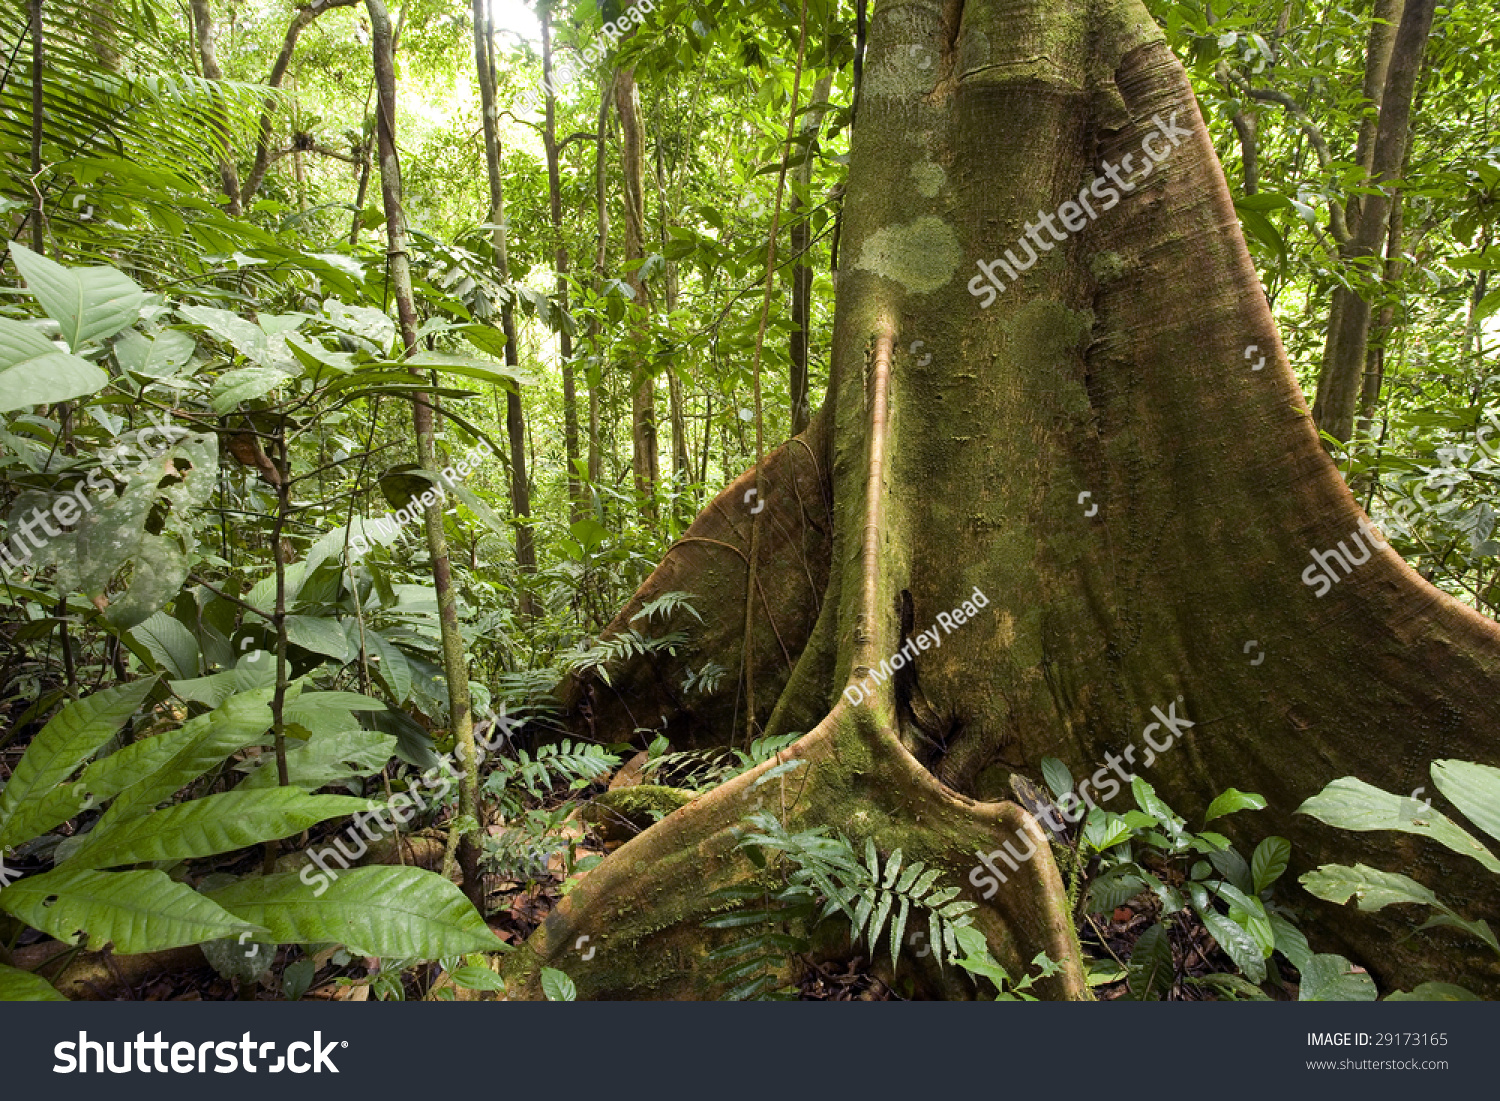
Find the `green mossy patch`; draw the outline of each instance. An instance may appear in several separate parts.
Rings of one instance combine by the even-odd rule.
[[[882,228],[867,237],[856,266],[899,284],[911,292],[919,294],[931,293],[948,284],[965,258],[956,233],[950,225],[934,215],[924,215],[908,223]]]

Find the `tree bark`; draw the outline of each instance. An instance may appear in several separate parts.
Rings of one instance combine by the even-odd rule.
[[[1380,98],[1378,122],[1373,139],[1368,142],[1371,179],[1379,191],[1360,200],[1357,219],[1352,225],[1342,258],[1355,269],[1354,278],[1366,278],[1376,273],[1367,266],[1378,258],[1379,247],[1385,239],[1393,194],[1388,182],[1397,177],[1404,159],[1411,126],[1412,107],[1435,7],[1435,0],[1406,0],[1391,50],[1385,89]],[[1371,309],[1368,297],[1340,286],[1335,291],[1313,412],[1316,427],[1342,442],[1350,438],[1364,371]],[[1376,25],[1371,27],[1371,49],[1376,49]],[[1374,79],[1367,70],[1366,95]]]
[[[440,499],[423,509],[438,609],[449,709],[449,720],[462,773],[459,786],[458,823],[467,823],[470,828],[461,832],[455,825],[457,859],[465,895],[483,913],[483,878],[479,868],[479,850],[473,832],[479,813],[477,747],[474,737],[467,658],[458,617]],[[396,92],[391,23],[383,0],[365,0],[371,23],[373,65],[377,89],[377,146],[387,232],[390,281],[396,302],[402,340],[407,356],[418,350],[417,319],[412,289],[396,138]],[[436,452],[433,408],[429,393],[414,394],[414,428],[421,467],[436,476],[442,467]]]
[[[645,259],[644,138],[637,90],[632,68],[618,71],[614,86],[614,101],[621,128],[621,152],[624,222],[624,256],[628,269],[625,280],[634,294],[631,311],[639,358],[630,367],[629,379],[632,416],[632,467],[635,489],[645,516],[653,522],[657,515],[656,489],[660,478],[654,390],[654,371],[646,346],[651,305],[639,264]]]
[[[502,328],[506,339],[504,351],[506,365],[515,370],[518,366],[518,342],[508,261],[508,243],[496,100],[491,35],[486,0],[473,0],[474,38],[477,77],[481,93],[486,166],[490,197],[491,244],[497,271],[508,295],[501,308]],[[519,384],[506,386],[506,423],[510,455],[511,497],[517,566],[522,575],[536,574],[534,538],[530,522],[530,503],[525,444],[525,424]],[[533,593],[523,586],[520,603],[521,614],[530,619],[535,613]]]
[[[280,88],[294,53],[297,41],[302,31],[324,12],[336,8],[354,6],[359,0],[313,0],[310,4],[299,8],[288,27],[281,49],[264,83],[269,88],[275,90]],[[267,96],[259,122],[256,148],[252,166],[240,192],[241,206],[248,206],[262,184],[265,174],[273,160],[272,143],[273,116],[277,106],[277,97]]]
[[[554,262],[556,274],[556,299],[559,310],[567,312],[569,304],[569,256],[563,229],[559,151],[556,135],[556,98],[552,81],[551,0],[542,0],[539,10],[543,49],[543,69],[545,96],[544,146],[547,163],[550,219],[554,238]],[[563,392],[564,443],[570,505],[570,519],[575,522],[587,514],[587,499],[578,469],[580,459],[577,403],[571,332],[565,327],[560,327],[559,338]]]
[[[1323,590],[1307,579],[1312,552],[1351,544],[1365,518],[1320,444],[1273,324],[1187,76],[1138,0],[1061,8],[1048,0],[989,5],[920,0],[873,14],[860,124],[854,135],[828,394],[810,427],[713,501],[613,623],[620,632],[641,604],[671,589],[695,593],[704,621],[697,652],[734,669],[751,522],[739,494],[757,479],[764,493],[754,664],[766,732],[809,731],[780,755],[806,762],[781,784],[789,827],[830,826],[920,858],[976,889],[976,858],[1010,836],[1035,840],[1033,821],[1005,798],[1012,774],[1039,780],[1044,755],[1087,775],[1153,732],[1153,707],[1183,717],[1179,743],[1131,766],[1190,820],[1230,785],[1264,795],[1269,807],[1227,831],[1244,845],[1274,832],[1293,842],[1292,875],[1331,861],[1401,868],[1473,918],[1495,910],[1498,892],[1464,859],[1415,837],[1335,831],[1295,810],[1332,779],[1349,774],[1394,792],[1426,784],[1429,761],[1446,756],[1498,765],[1500,627],[1426,584],[1382,542]],[[777,788],[755,789],[770,763],[702,796],[617,850],[564,900],[508,968],[511,997],[535,996],[539,965],[564,968],[585,997],[711,995],[701,954],[713,889],[751,874],[734,849],[732,828]],[[674,745],[728,741],[737,685],[683,698],[683,656],[645,654],[563,684],[564,718],[572,733],[611,742],[663,721]],[[1298,895],[1314,945],[1352,955],[1388,984],[1441,980],[1500,990],[1500,968],[1470,942],[1437,930],[1409,940],[1400,918],[1345,910]],[[994,953],[1008,966],[1042,949],[1069,961],[1044,993],[1079,998],[1084,988],[1056,869],[1046,845],[977,912]],[[1120,201],[1060,242],[1029,223],[1075,199],[1108,165],[1123,171]],[[988,603],[879,687],[869,671],[978,590]],[[981,305],[976,262],[1016,251],[1022,238],[1044,242],[1034,263]],[[1268,354],[1264,371],[1248,371],[1243,350],[1253,341]],[[1149,173],[1137,162],[1146,146],[1167,152]],[[936,65],[918,66],[912,41],[930,45]],[[588,962],[574,950],[582,934],[592,938]]]
[[[816,81],[803,126],[799,154],[806,157],[797,169],[789,213],[791,221],[791,250],[793,256],[789,383],[791,431],[795,437],[806,429],[810,419],[808,357],[811,292],[813,273],[811,259],[807,254],[811,237],[811,228],[804,212],[807,205],[803,198],[810,191],[818,137],[831,86],[832,74],[825,74]]]

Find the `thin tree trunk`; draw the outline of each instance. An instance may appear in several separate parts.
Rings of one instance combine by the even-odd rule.
[[[1360,201],[1357,222],[1351,227],[1345,258],[1355,266],[1375,256],[1385,236],[1392,199],[1388,182],[1397,176],[1404,159],[1411,126],[1412,108],[1436,0],[1407,0],[1394,41],[1371,154],[1371,178],[1378,191]],[[1316,427],[1338,440],[1347,441],[1352,434],[1355,411],[1361,390],[1370,322],[1370,303],[1364,296],[1339,288],[1334,298],[1343,300],[1330,309],[1330,324],[1312,413]]]
[[[638,262],[645,259],[644,136],[633,69],[622,70],[617,74],[614,92],[615,109],[621,125],[621,152],[625,241],[626,281],[634,293],[632,315],[639,358],[630,368],[632,447],[632,468],[635,488],[644,516],[653,523],[657,516],[656,488],[660,479],[652,363],[646,348],[651,305]]]
[[[596,298],[603,292],[609,235],[609,222],[607,200],[607,145],[609,113],[615,77],[611,76],[601,85],[601,98],[596,130],[595,193],[596,211],[596,247],[594,261],[593,288]],[[600,390],[605,376],[601,365],[595,365],[595,380],[589,383],[588,477],[591,484],[598,484],[602,478],[602,463]],[[599,352],[601,331],[597,313],[592,313],[588,333],[596,360],[600,359]]]
[[[556,99],[552,79],[553,72],[551,34],[552,0],[542,0],[539,12],[542,36],[545,99],[544,148],[547,161],[550,219],[554,238],[555,292],[558,308],[566,312],[569,302],[568,274],[569,256],[563,229],[559,153],[556,135]],[[571,520],[577,521],[587,514],[587,500],[578,470],[580,456],[576,388],[571,334],[566,327],[560,327],[559,338],[563,392],[564,440]]]
[[[396,91],[391,24],[384,0],[365,0],[371,23],[373,60],[377,91],[377,139],[383,202],[387,226],[390,280],[396,301],[403,345],[408,355],[418,350],[417,319],[410,272],[407,235],[396,141]],[[472,720],[467,657],[458,618],[440,499],[425,507],[424,517],[439,611],[444,668],[449,704],[449,720],[462,770],[455,835],[464,823],[472,829],[478,818],[478,760]],[[436,475],[441,468],[436,451],[433,408],[428,393],[414,395],[414,427],[421,466]],[[462,832],[455,845],[466,895],[482,913],[484,899],[478,847],[472,832]],[[449,857],[454,853],[454,837],[450,835]]]
[[[324,12],[336,8],[354,6],[359,0],[312,0],[311,4],[299,9],[289,25],[281,49],[264,84],[270,89],[278,90],[281,86],[301,32]],[[276,96],[267,96],[259,122],[258,134],[253,164],[240,192],[241,206],[248,206],[261,185],[273,158],[271,147],[274,114],[278,102]]]
[[[812,180],[818,136],[831,87],[832,74],[825,74],[815,82],[796,155],[806,157],[796,170],[789,214],[791,223],[792,287],[789,384],[791,433],[794,437],[804,432],[810,419],[808,361],[811,290],[813,275],[811,259],[807,254],[811,237],[811,227],[804,212]]]
[[[42,148],[45,129],[45,115],[43,82],[45,71],[45,36],[43,18],[43,0],[29,0],[28,11],[32,55],[31,77],[32,118],[31,122],[30,165],[33,198],[31,214],[31,230],[32,250],[41,255],[45,253],[44,206],[40,182],[42,167]]]
[[[191,0],[194,34],[203,75],[206,80],[213,82],[223,81],[222,71],[217,61],[214,40],[214,29],[209,0]],[[222,144],[218,166],[222,188],[226,198],[225,209],[231,216],[239,216],[242,212],[239,180],[228,129],[222,123],[217,127]]]
[[[672,443],[672,471],[679,502],[686,503],[684,492],[692,476],[692,465],[687,445],[683,390],[676,364],[668,362],[665,369],[668,385]],[[659,242],[665,258],[671,223],[671,214],[665,186],[665,173],[661,149],[658,145],[655,163],[655,179],[659,216]],[[668,316],[676,310],[679,288],[677,264],[667,260],[663,276],[663,290],[665,311]],[[684,523],[691,520],[690,512],[684,515]]]
[[[486,0],[472,0],[476,69],[481,95],[486,164],[490,198],[491,242],[496,269],[503,284],[510,288],[504,194],[492,54],[493,47]],[[517,566],[522,574],[533,575],[537,569],[531,521],[524,420],[519,383],[506,388],[506,423],[511,461],[510,484]],[[501,310],[502,328],[506,338],[504,353],[508,367],[519,367],[518,344],[513,302],[508,297]],[[532,594],[523,588],[520,605],[523,616],[530,618],[535,611]]]

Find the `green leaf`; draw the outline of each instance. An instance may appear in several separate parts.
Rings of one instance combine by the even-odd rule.
[[[1483,1001],[1478,995],[1460,986],[1438,982],[1427,982],[1420,985],[1410,992],[1396,992],[1387,996],[1384,1001]]]
[[[1070,772],[1061,760],[1051,757],[1042,757],[1041,766],[1044,780],[1053,794],[1054,798],[1060,798],[1073,790],[1073,779]]]
[[[1373,868],[1363,864],[1353,866],[1325,865],[1300,877],[1300,881],[1309,892],[1323,899],[1344,905],[1353,896],[1362,911],[1376,911],[1390,904],[1413,903],[1437,907],[1442,905],[1436,895],[1422,884],[1406,876]]]
[[[302,872],[248,878],[208,896],[243,919],[265,926],[275,942],[305,944],[334,942],[346,945],[354,954],[392,958],[433,959],[479,951],[503,951],[502,944],[456,886],[441,876],[418,868],[386,866],[357,867],[339,873],[320,895],[301,876],[317,870],[310,866]],[[313,877],[323,887],[323,872]]]
[[[288,641],[304,649],[330,657],[340,662],[347,662],[350,658],[349,646],[345,631],[337,621],[310,616],[288,615],[285,620]]]
[[[450,972],[450,977],[454,984],[463,988],[474,990],[502,992],[507,988],[501,976],[488,968],[476,965],[466,965]]]
[[[427,368],[438,372],[472,378],[511,388],[517,384],[531,384],[534,380],[518,370],[502,363],[476,357],[424,351],[416,353],[405,361],[409,366]]]
[[[0,413],[82,397],[99,391],[110,382],[108,374],[88,361],[62,351],[32,326],[7,318],[0,318]]]
[[[543,967],[541,973],[541,984],[546,998],[551,1001],[576,1001],[576,987],[571,978],[561,971],[553,968]]]
[[[69,704],[56,714],[31,741],[0,796],[0,851],[46,832],[83,809],[77,800],[67,797],[61,806],[43,800],[125,724],[140,706],[156,683],[155,677],[96,692]]]
[[[85,773],[85,781],[97,770],[98,778],[121,792],[96,828],[96,832],[112,825],[116,821],[147,813],[238,750],[261,739],[271,727],[270,690],[258,690],[231,697],[209,715],[197,717],[177,730],[140,741],[91,766]]]
[[[1164,926],[1157,923],[1138,938],[1129,960],[1128,969],[1128,985],[1132,999],[1139,1001],[1156,1000],[1155,996],[1170,989],[1174,976],[1174,963],[1171,945]]]
[[[125,333],[114,342],[113,349],[121,368],[129,372],[154,378],[167,378],[175,375],[188,365],[196,348],[196,342],[189,333],[169,328],[153,339],[133,330]]]
[[[1376,986],[1370,976],[1353,970],[1353,965],[1342,956],[1331,954],[1318,954],[1310,959],[1306,968],[1301,970],[1302,983],[1299,992],[1299,1001],[1318,1002],[1368,1002],[1377,1000]]]
[[[1281,952],[1294,967],[1301,971],[1313,954],[1304,935],[1291,922],[1277,914],[1271,914],[1269,918],[1275,939],[1275,950]]]
[[[1331,826],[1356,831],[1392,830],[1428,838],[1459,854],[1471,857],[1493,873],[1500,874],[1500,861],[1479,842],[1450,819],[1428,807],[1420,806],[1410,797],[1391,794],[1353,777],[1342,777],[1331,782],[1319,793],[1302,804],[1297,813],[1308,814]]]
[[[165,454],[147,460],[129,474],[125,489],[114,499],[100,502],[82,519],[73,533],[74,554],[58,561],[57,581],[59,588],[93,597],[104,594],[110,580],[127,560],[136,555],[145,535],[145,525],[158,496],[158,486],[165,471]]]
[[[378,805],[369,800],[335,795],[310,795],[296,788],[272,788],[265,790],[237,790],[207,796],[150,813],[96,828],[69,860],[70,866],[105,867],[161,861],[180,861],[231,852],[263,842],[287,837],[328,819],[365,812]]]
[[[111,603],[105,618],[119,629],[130,629],[146,621],[182,591],[191,567],[188,556],[177,537],[144,534],[132,559],[133,568],[129,586],[125,594]]]
[[[258,933],[262,930],[226,911],[214,902],[157,870],[114,872],[71,869],[66,865],[41,875],[27,877],[0,891],[0,908],[67,944],[76,944],[78,931],[86,933],[93,948],[112,941],[118,954],[130,954],[157,951],[245,933]]]
[[[292,376],[276,368],[255,366],[227,371],[216,380],[211,389],[211,408],[220,415],[231,413],[239,403],[260,398],[290,380]]]
[[[1287,839],[1277,836],[1270,836],[1261,841],[1252,855],[1251,868],[1254,890],[1257,895],[1270,886],[1284,873],[1288,866],[1291,852],[1291,844]]]
[[[1205,825],[1217,818],[1246,809],[1257,810],[1266,808],[1267,802],[1263,797],[1257,794],[1243,792],[1230,787],[1213,800],[1206,813],[1204,821]]]
[[[49,1001],[67,1001],[68,999],[43,978],[31,972],[0,964],[0,1002]]]
[[[139,285],[114,268],[106,266],[68,268],[32,251],[17,242],[10,245],[13,262],[26,280],[28,288],[51,318],[59,323],[63,338],[75,353],[89,342],[110,337],[133,324],[146,300],[146,295]]]
[[[318,733],[304,746],[287,752],[286,757],[289,783],[308,791],[351,778],[370,774],[383,768],[395,751],[396,739],[380,732],[352,729],[344,732]],[[271,788],[279,784],[275,757],[263,755],[258,766],[254,767],[235,790]]]
[[[1266,972],[1262,947],[1243,927],[1215,911],[1202,886],[1193,883],[1189,888],[1194,900],[1194,907],[1210,934],[1248,980],[1257,984],[1265,980]]]
[[[1500,840],[1500,769],[1485,765],[1459,760],[1437,760],[1431,764],[1431,775],[1440,792],[1476,826],[1493,839]]]
[[[191,323],[203,326],[220,342],[228,345],[253,362],[263,367],[269,366],[270,353],[267,334],[255,324],[231,312],[202,306],[179,306],[177,313]]]
[[[196,639],[180,621],[159,611],[143,623],[131,629],[130,634],[172,678],[183,681],[198,675],[198,647]]]

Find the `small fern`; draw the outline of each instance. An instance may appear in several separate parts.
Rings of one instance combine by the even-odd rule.
[[[542,798],[563,783],[575,790],[585,786],[619,766],[620,758],[601,747],[565,739],[560,743],[539,747],[533,755],[524,750],[519,751],[515,759],[501,759],[486,780],[485,789],[500,800],[502,813],[513,815],[521,806],[517,788],[534,798]]]
[[[599,677],[607,686],[610,682],[607,666],[633,657],[663,651],[675,656],[678,648],[689,642],[688,636],[678,630],[656,638],[647,636],[633,628],[628,629],[608,639],[598,640],[592,647],[578,646],[559,655],[559,661],[565,673],[576,674],[588,672]]]
[[[665,622],[677,611],[682,610],[693,616],[701,624],[705,621],[692,605],[693,594],[680,591],[671,591],[662,594],[654,600],[645,603],[637,613],[632,617],[631,622],[645,618],[648,624],[659,616]]]
[[[866,879],[853,885],[842,906],[847,912],[847,903],[858,897],[853,916],[853,934],[856,939],[864,939],[873,955],[878,953],[882,930],[889,929],[889,946],[893,967],[898,963],[901,944],[911,909],[926,910],[929,916],[930,942],[938,952],[939,963],[957,956],[959,947],[954,930],[971,925],[975,903],[957,899],[959,888],[937,886],[941,870],[917,861],[903,867],[904,856],[900,847],[893,851],[882,869],[873,840],[867,840],[865,856]],[[839,905],[830,900],[822,916],[830,914]]]
[[[906,865],[902,849],[896,848],[883,863],[872,839],[867,842],[863,862],[848,839],[823,827],[791,833],[773,814],[761,812],[746,818],[753,829],[738,844],[758,869],[773,868],[766,853],[780,854],[791,866],[780,887],[733,887],[715,893],[714,899],[733,903],[733,908],[704,922],[710,928],[753,928],[758,931],[713,952],[709,959],[730,964],[718,977],[732,999],[768,996],[776,969],[791,955],[804,950],[807,942],[789,931],[798,926],[809,927],[839,912],[850,922],[852,942],[864,941],[876,955],[882,934],[888,934],[893,967],[899,963],[901,944],[913,911],[925,911],[939,964],[956,961],[962,953],[958,930],[970,929],[975,903],[958,899],[959,888],[939,885],[941,870],[916,861]]]

